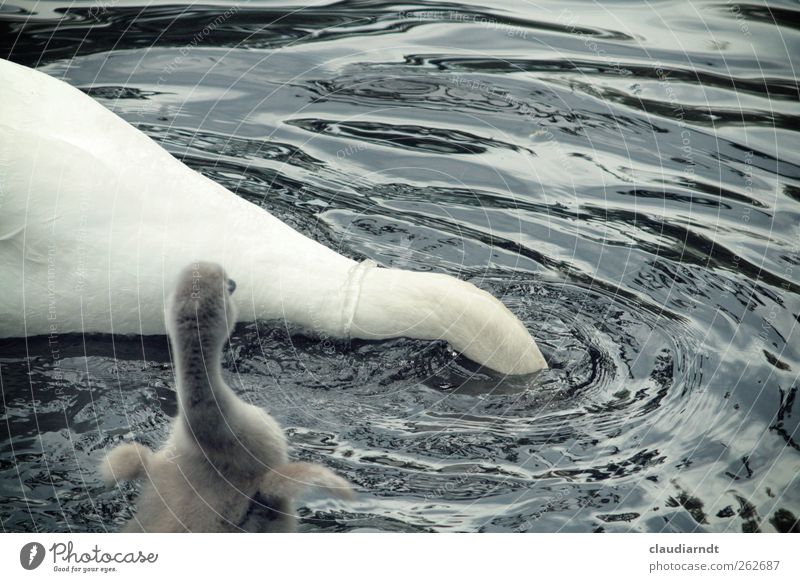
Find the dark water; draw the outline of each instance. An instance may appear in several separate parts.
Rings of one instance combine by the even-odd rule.
[[[341,253],[390,265],[455,274],[499,295],[536,336],[552,368],[533,381],[487,376],[440,344],[404,340],[348,344],[296,337],[262,323],[237,327],[224,366],[244,397],[267,408],[288,429],[295,457],[326,463],[354,483],[359,493],[353,504],[311,498],[301,508],[304,529],[423,531],[786,531],[800,513],[798,407],[800,356],[800,110],[794,58],[800,54],[800,10],[795,3],[668,2],[588,4],[501,2],[491,9],[463,3],[395,4],[364,0],[301,10],[266,1],[215,6],[135,5],[129,2],[13,2],[0,7],[0,55],[62,77],[139,127],[186,163]],[[4,531],[113,530],[129,513],[135,489],[104,491],[95,468],[105,447],[125,437],[158,446],[176,409],[172,370],[164,338],[61,336],[56,357],[44,339],[3,341],[0,368],[3,402],[0,436],[0,518]]]

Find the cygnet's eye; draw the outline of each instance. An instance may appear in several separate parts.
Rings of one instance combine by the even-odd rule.
[[[227,282],[227,286],[229,294],[233,294],[236,288],[236,283],[233,279],[228,279]]]

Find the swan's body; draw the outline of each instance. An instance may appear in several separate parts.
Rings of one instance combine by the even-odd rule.
[[[535,342],[521,322],[496,299],[472,285],[444,275],[378,268],[357,271],[355,262],[303,236],[274,217],[184,165],[135,128],[70,85],[33,70],[0,59],[0,338],[81,331],[132,334],[164,334],[165,292],[175,284],[174,274],[197,255],[222,264],[240,284],[236,299],[240,320],[279,319],[322,335],[376,340],[401,336],[425,339],[443,339],[470,358],[502,373],[531,373],[547,366]]]
[[[223,380],[220,362],[223,345],[235,321],[235,308],[230,300],[234,286],[220,266],[212,263],[197,263],[182,271],[169,311],[168,325],[175,365],[179,412],[173,423],[169,439],[157,453],[133,442],[118,446],[110,452],[103,464],[104,475],[109,484],[121,480],[141,479],[143,484],[135,515],[125,527],[125,531],[164,532],[293,531],[295,522],[291,504],[292,498],[307,485],[318,486],[345,498],[351,494],[348,484],[321,465],[288,462],[286,438],[276,421],[263,410],[240,400]]]

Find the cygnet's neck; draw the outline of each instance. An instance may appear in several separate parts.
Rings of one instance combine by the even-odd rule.
[[[197,433],[201,427],[215,427],[224,421],[225,414],[235,396],[222,378],[221,369],[221,357],[224,340],[194,332],[172,339],[172,343],[178,394],[181,415],[193,433]]]

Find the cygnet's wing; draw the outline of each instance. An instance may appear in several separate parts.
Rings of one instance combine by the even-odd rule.
[[[147,465],[152,457],[153,451],[146,446],[136,443],[126,443],[116,447],[107,454],[101,465],[101,473],[107,485],[114,485],[118,482],[134,480],[141,477],[145,474]]]
[[[295,498],[309,488],[321,488],[335,496],[346,499],[352,498],[353,494],[349,483],[324,466],[312,463],[302,462],[295,462],[283,465],[269,472],[262,481],[260,492],[267,497],[286,499]]]

